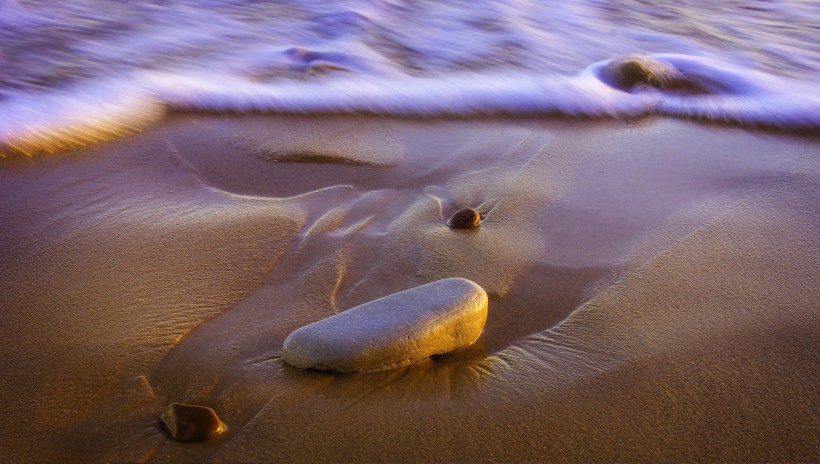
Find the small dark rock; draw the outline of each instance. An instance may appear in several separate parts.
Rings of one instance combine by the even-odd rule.
[[[192,442],[209,440],[223,433],[226,428],[214,411],[210,407],[177,403],[172,403],[161,416],[161,425],[171,438],[178,441]]]
[[[450,228],[457,229],[464,229],[475,228],[480,224],[481,220],[480,214],[475,210],[471,208],[462,208],[454,213],[450,218],[447,223]]]

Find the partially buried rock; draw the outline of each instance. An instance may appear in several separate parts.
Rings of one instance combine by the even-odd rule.
[[[210,407],[177,403],[171,403],[161,417],[161,424],[170,437],[175,440],[188,442],[205,441],[222,434],[225,430],[225,426]]]
[[[286,362],[298,368],[337,371],[342,373],[363,372],[375,372],[398,368],[415,363],[432,356],[446,353],[470,344],[477,339],[481,332],[487,317],[488,296],[478,284],[463,278],[448,278],[410,289],[375,300],[298,329],[288,336],[283,345],[283,357]]]
[[[480,214],[475,210],[471,208],[462,208],[454,213],[450,218],[447,223],[450,228],[457,229],[462,229],[475,228],[480,224],[481,220]]]
[[[690,93],[707,93],[697,82],[688,78],[672,64],[652,57],[640,55],[628,55],[613,60],[602,69],[601,76],[602,80],[616,88],[627,91],[639,91],[648,88],[654,88],[664,91]]]

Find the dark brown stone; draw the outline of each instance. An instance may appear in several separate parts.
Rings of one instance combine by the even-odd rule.
[[[475,228],[480,224],[481,220],[480,214],[475,210],[471,208],[462,208],[454,213],[450,218],[447,223],[450,228],[457,229],[462,229]]]
[[[605,66],[602,72],[602,79],[611,86],[626,91],[638,91],[649,88],[654,88],[662,91],[694,94],[707,93],[706,89],[702,88],[698,83],[686,77],[672,64],[648,56],[636,55],[628,55],[614,60]]]
[[[171,403],[161,417],[161,425],[171,438],[178,441],[192,442],[209,440],[223,433],[226,428],[214,411],[210,408],[205,406],[193,405],[178,403]]]

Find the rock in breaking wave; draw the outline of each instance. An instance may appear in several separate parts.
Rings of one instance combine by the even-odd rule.
[[[602,69],[601,76],[602,80],[613,87],[627,91],[640,91],[649,88],[653,88],[666,92],[694,94],[708,93],[708,90],[703,87],[696,81],[687,77],[672,64],[649,56],[637,55],[628,55],[613,60]]]

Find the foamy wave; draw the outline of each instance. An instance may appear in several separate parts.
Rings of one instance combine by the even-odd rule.
[[[31,156],[42,153],[51,153],[81,147],[122,136],[137,131],[161,117],[163,110],[163,105],[143,92],[130,86],[97,83],[97,85],[76,88],[71,92],[52,92],[41,94],[23,94],[2,102],[0,106],[0,157],[20,155]]]
[[[349,74],[318,77],[314,79],[259,82],[236,75],[147,73],[116,83],[98,83],[69,91],[19,95],[0,103],[0,154],[50,152],[84,145],[131,132],[159,118],[164,108],[189,111],[297,113],[365,113],[403,117],[508,115],[515,116],[561,115],[573,117],[633,117],[653,114],[743,125],[755,125],[794,129],[820,128],[820,88],[815,85],[730,66],[713,60],[680,54],[622,58],[596,63],[575,76],[540,75],[517,73],[476,73],[426,77]]]
[[[650,96],[630,96],[611,88],[588,76],[572,77],[546,77],[530,75],[500,74],[486,75],[467,74],[441,77],[350,77],[312,82],[294,82],[271,84],[248,81],[229,76],[193,76],[155,75],[146,80],[157,95],[175,109],[212,111],[298,113],[340,113],[361,112],[397,116],[469,116],[495,114],[524,115],[552,113],[587,116],[614,116],[644,112],[654,98]]]
[[[647,58],[674,70],[678,86],[668,89],[653,85],[627,89],[614,85],[605,73],[612,60],[596,63],[576,76],[542,76],[530,74],[467,74],[433,77],[379,77],[353,76],[304,82],[268,83],[254,82],[231,76],[195,75],[183,76],[154,74],[144,80],[159,97],[174,109],[213,111],[293,113],[346,113],[359,112],[397,116],[473,116],[498,114],[527,116],[556,114],[581,117],[630,117],[652,114],[691,118],[744,125],[758,125],[800,129],[820,126],[820,92],[818,87],[754,71],[736,68],[708,59],[679,55],[659,55]]]

